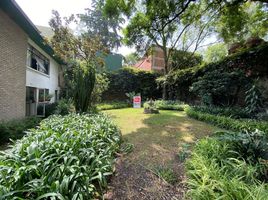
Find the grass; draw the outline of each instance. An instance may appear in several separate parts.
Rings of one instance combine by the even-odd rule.
[[[164,174],[172,177],[170,172],[175,172],[175,179],[172,178],[172,183],[176,182],[178,183],[182,181],[183,171],[182,163],[178,157],[179,151],[185,151],[186,144],[190,145],[196,140],[211,134],[219,129],[211,125],[190,118],[186,116],[185,112],[171,111],[171,110],[160,111],[160,114],[143,114],[143,109],[137,109],[129,108],[125,109],[103,111],[109,114],[114,120],[121,130],[123,136],[123,140],[135,145],[132,151],[125,159],[125,165],[128,169],[127,173],[130,173],[131,165],[141,166],[154,172],[161,166],[165,173]],[[121,190],[124,190],[123,185],[128,185],[128,187],[123,195],[128,195],[133,198],[138,196],[133,195],[133,189],[129,189],[131,184],[135,185],[136,184],[141,185],[142,183],[132,182],[136,179],[132,177],[132,181],[127,178],[119,181],[120,183]],[[145,183],[149,187],[145,191],[154,191],[154,195],[158,194],[162,191],[157,186],[151,183]],[[142,176],[144,180],[145,175],[140,175],[142,171],[133,169],[133,176]],[[161,199],[160,197],[156,197],[153,199]]]

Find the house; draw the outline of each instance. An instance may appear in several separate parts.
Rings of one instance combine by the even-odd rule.
[[[45,109],[45,105],[50,102],[54,102],[58,100],[63,81],[61,74],[62,61],[53,55],[54,53],[51,47],[45,43],[44,39],[38,30],[14,0],[1,0],[0,3],[0,120],[7,120],[26,117],[24,116],[40,115],[44,115]]]
[[[140,60],[133,66],[136,68],[148,71],[154,71],[162,73],[164,70],[164,54],[162,49],[154,45],[154,46],[151,47],[149,51],[146,52],[146,53],[141,60]]]

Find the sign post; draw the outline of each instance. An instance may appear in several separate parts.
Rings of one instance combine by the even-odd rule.
[[[134,96],[133,99],[133,108],[141,108],[141,96]]]

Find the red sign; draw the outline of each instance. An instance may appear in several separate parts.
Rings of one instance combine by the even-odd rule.
[[[136,108],[141,108],[141,96],[134,96],[133,99],[133,107]]]

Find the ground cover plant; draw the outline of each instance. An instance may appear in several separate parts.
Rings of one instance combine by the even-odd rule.
[[[184,102],[169,100],[155,100],[157,101],[153,101],[153,105],[156,109],[163,110],[171,110],[184,111],[184,110],[187,106],[187,104],[182,103]],[[150,102],[151,101],[148,101],[144,103],[144,107],[148,106]]]
[[[110,102],[105,102],[97,104],[97,110],[105,110],[118,109],[125,108],[129,107],[129,103],[122,101],[114,101]]]
[[[191,158],[187,162],[188,185],[190,188],[187,195],[192,199],[204,200],[215,199],[221,199],[232,200],[230,199],[242,200],[246,199],[251,200],[257,200],[267,199],[268,192],[267,175],[267,158],[268,144],[267,135],[263,132],[255,131],[253,132],[240,132],[236,133],[228,132],[221,132],[210,138],[203,139],[197,143],[193,150]]]
[[[186,109],[186,111],[187,115],[198,120],[204,121],[222,128],[236,131],[249,130],[253,130],[257,129],[262,131],[268,133],[268,121],[264,121],[247,119],[234,119],[230,117],[214,115],[215,114],[210,114],[199,111],[192,107],[190,107]]]
[[[70,114],[65,116],[52,116],[42,121],[39,128],[28,131],[26,136],[14,144],[13,148],[5,152],[1,152],[0,161],[0,193],[1,199],[73,199],[92,199],[98,196],[107,183],[107,177],[112,174],[113,170],[112,166],[115,154],[120,148],[121,135],[119,130],[110,120],[107,116],[101,114],[91,115]]]
[[[14,120],[7,122],[0,122],[0,136],[1,140],[0,141],[0,145],[4,144],[10,141],[10,139],[15,140],[20,138],[24,136],[22,135],[25,135],[24,131],[28,129],[33,128],[38,125],[41,120],[40,118],[34,117],[29,117],[29,118]]]

